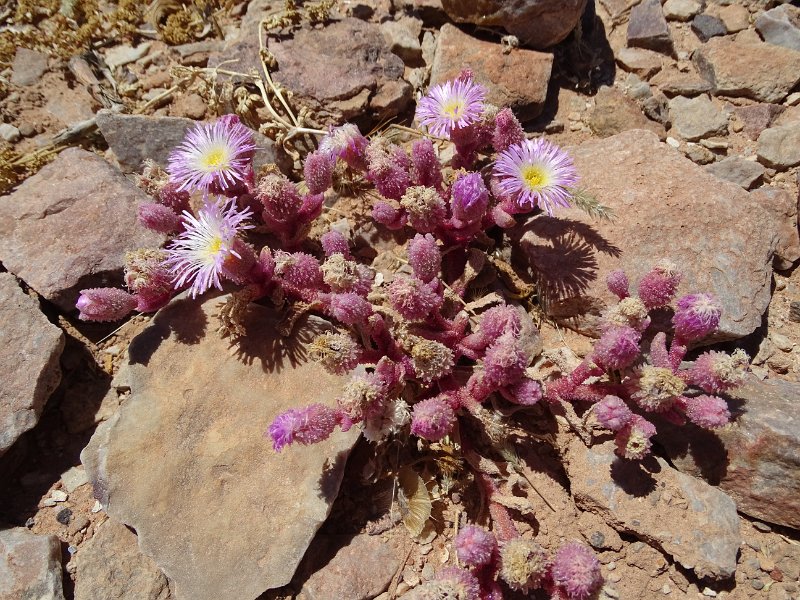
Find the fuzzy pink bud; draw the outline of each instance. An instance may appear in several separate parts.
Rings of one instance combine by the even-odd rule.
[[[267,431],[273,441],[273,449],[279,452],[282,448],[295,442],[305,445],[317,443],[326,439],[331,435],[337,422],[336,411],[330,407],[316,403],[300,409],[291,409],[277,416]]]
[[[570,600],[588,600],[599,589],[603,582],[599,560],[588,546],[578,542],[571,542],[561,547],[556,554],[551,571],[554,581],[566,594]]]
[[[519,381],[508,388],[508,393],[503,395],[510,401],[516,404],[526,406],[531,406],[537,403],[542,399],[543,395],[542,387],[540,382],[527,378],[524,378]]]
[[[603,427],[612,431],[618,431],[627,425],[631,420],[633,416],[632,412],[625,402],[619,397],[612,395],[607,395],[600,402],[595,405],[594,410],[597,420]]]
[[[699,340],[714,332],[717,328],[721,317],[722,309],[715,297],[711,294],[702,293],[700,294],[692,294],[685,296],[678,301],[673,321],[676,337],[683,342],[690,342]]]
[[[606,281],[608,289],[621,300],[626,299],[629,295],[629,281],[627,276],[624,271],[620,269],[621,270],[615,270],[608,274]]]
[[[391,307],[395,310],[404,318],[411,321],[420,321],[429,316],[431,312],[440,308],[443,302],[442,296],[437,293],[435,281],[426,283],[415,277],[397,276],[388,289],[388,296]]]
[[[630,327],[624,326],[618,326],[607,329],[595,345],[590,359],[604,370],[620,370],[632,364],[640,354],[639,343],[641,337],[640,333]]]
[[[615,439],[618,454],[623,457],[630,460],[638,460],[643,458],[649,453],[652,443],[650,439],[656,432],[655,426],[641,416],[634,414],[628,424],[620,430],[619,430]]]
[[[140,224],[146,228],[164,234],[171,234],[180,230],[182,226],[181,220],[178,214],[167,206],[153,202],[147,202],[139,205],[138,210],[138,219]]]
[[[408,171],[410,163],[406,154],[400,147],[381,138],[377,138],[369,144],[366,151],[369,167],[367,178],[374,184],[377,191],[385,198],[399,200],[411,184],[411,180]]]
[[[437,157],[431,140],[427,138],[423,138],[413,143],[411,153],[411,161],[412,163],[411,174],[414,185],[430,187],[436,189],[440,187],[442,180],[441,164]]]
[[[412,414],[411,433],[430,441],[439,441],[450,433],[456,421],[456,414],[444,394],[436,397],[424,400],[414,405]]]
[[[190,193],[186,190],[179,190],[179,184],[173,182],[167,182],[159,189],[156,195],[157,201],[163,205],[172,209],[176,214],[180,214],[184,211],[190,211]]]
[[[323,286],[323,275],[320,264],[316,258],[308,254],[298,252],[290,254],[280,251],[275,253],[275,272],[280,279],[282,287],[288,292],[309,302],[313,297]]]
[[[706,395],[699,396],[686,399],[686,416],[695,424],[703,428],[712,429],[722,427],[730,421],[730,413],[725,400],[716,396]]]
[[[451,205],[454,218],[464,223],[471,223],[479,221],[484,215],[489,205],[489,192],[484,183],[481,174],[476,172],[471,172],[459,176],[453,184]]]
[[[484,565],[490,562],[494,553],[497,548],[497,543],[493,534],[483,528],[473,525],[466,525],[455,538],[455,546],[457,555],[460,561],[466,565],[475,567]]]
[[[524,141],[525,137],[524,131],[520,123],[514,115],[510,108],[507,107],[500,110],[495,117],[494,130],[492,136],[492,144],[497,152],[503,152],[513,145]]]
[[[372,213],[372,217],[376,222],[381,224],[390,229],[395,230],[400,229],[405,226],[406,221],[406,217],[399,207],[387,201],[377,200],[373,206]]]
[[[263,205],[263,217],[266,224],[271,227],[292,225],[302,205],[302,200],[295,185],[282,174],[274,173],[269,173],[258,182],[255,197]]]
[[[519,312],[512,306],[505,305],[501,305],[490,308],[483,313],[477,332],[466,337],[463,342],[464,345],[474,350],[478,351],[482,350],[495,341],[499,336],[508,331],[515,333],[519,332],[521,328],[521,320]]]
[[[146,313],[155,311],[167,304],[173,295],[173,277],[171,272],[165,265],[166,254],[163,250],[155,249],[143,249],[132,252],[125,253],[124,277],[126,285],[130,291],[134,293],[137,299],[137,311]]]
[[[690,372],[690,382],[706,392],[715,394],[729,391],[742,383],[748,362],[748,357],[742,350],[736,350],[733,354],[729,355],[723,352],[709,351],[702,354],[695,360]]]
[[[412,186],[407,189],[400,201],[402,207],[406,210],[411,226],[419,232],[426,233],[434,231],[446,219],[446,203],[434,188],[419,186]]]
[[[638,287],[638,294],[640,298],[644,303],[648,310],[650,310],[668,305],[674,297],[682,277],[682,275],[674,264],[666,260],[662,260],[651,269],[641,280]]]
[[[327,258],[335,254],[342,254],[346,259],[351,260],[351,255],[348,242],[343,234],[335,230],[332,230],[327,232],[320,237],[320,242]]]
[[[416,276],[422,281],[427,283],[438,276],[441,266],[442,259],[441,254],[435,240],[432,235],[428,234],[424,235],[416,234],[414,238],[409,242],[407,251],[410,264]]]
[[[357,126],[353,124],[347,123],[338,127],[331,127],[328,134],[320,140],[319,151],[343,160],[353,169],[360,172],[365,171],[367,167],[365,152],[369,141],[363,136]]]
[[[319,194],[324,192],[331,187],[336,158],[328,154],[318,150],[307,155],[304,165],[304,175],[306,184],[311,194]]]
[[[94,288],[81,290],[76,306],[80,312],[79,319],[86,321],[96,321],[100,322],[120,320],[133,311],[137,306],[137,300],[134,296],[123,290],[114,288]]]
[[[499,337],[487,350],[484,359],[484,374],[486,380],[490,385],[505,386],[515,383],[522,377],[528,364],[528,357],[521,345],[513,333],[509,332]]]
[[[344,324],[349,325],[365,321],[373,312],[371,304],[361,296],[355,293],[336,293],[326,295],[328,302],[327,312],[333,317]]]

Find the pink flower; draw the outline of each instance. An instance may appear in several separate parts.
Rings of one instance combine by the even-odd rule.
[[[456,421],[455,412],[445,396],[442,395],[424,400],[414,405],[412,414],[411,433],[430,441],[438,441],[445,437],[452,429]]]
[[[295,442],[305,445],[317,443],[326,439],[331,435],[337,422],[336,410],[319,403],[315,403],[300,409],[291,409],[277,416],[267,431],[273,441],[273,449],[279,452],[282,448]]]
[[[748,361],[747,355],[742,350],[737,350],[731,355],[716,351],[709,351],[702,354],[695,360],[690,372],[690,382],[708,393],[717,393],[726,392],[740,385],[743,381]]]
[[[507,332],[490,345],[484,356],[484,375],[487,383],[497,387],[510,385],[517,382],[523,375],[530,359],[513,333]]]
[[[701,427],[711,429],[722,427],[730,421],[730,413],[725,400],[716,396],[704,395],[699,396],[686,399],[686,415],[692,422]]]
[[[700,294],[692,294],[685,296],[678,301],[676,310],[673,320],[676,338],[684,342],[691,342],[701,339],[714,332],[718,327],[722,311],[720,304],[712,294],[702,293]]]
[[[422,281],[427,283],[439,275],[442,259],[441,254],[435,240],[432,235],[428,234],[424,235],[416,234],[414,238],[409,242],[407,250],[409,262],[416,276]]]
[[[486,94],[486,89],[469,78],[465,79],[459,79],[431,87],[428,94],[419,101],[416,111],[416,118],[420,125],[426,127],[433,136],[449,138],[452,130],[456,128],[463,128],[480,119],[484,109],[484,101]]]
[[[212,285],[222,290],[220,275],[223,271],[225,261],[242,259],[241,255],[234,249],[234,242],[239,231],[253,227],[242,223],[253,214],[247,209],[238,212],[235,199],[213,203],[206,203],[198,212],[197,217],[187,212],[183,213],[184,232],[172,242],[168,249],[165,264],[172,271],[177,288],[191,282],[190,295],[194,297],[207,291]]]
[[[437,157],[432,143],[430,139],[424,138],[413,143],[411,153],[412,168],[411,173],[414,185],[430,187],[436,189],[440,187],[442,180],[441,164]]]
[[[359,171],[366,171],[365,151],[369,141],[363,136],[356,125],[347,123],[338,127],[331,126],[328,134],[321,139],[318,151],[343,160],[353,169]]]
[[[531,210],[537,207],[543,208],[550,216],[556,206],[568,207],[572,193],[570,189],[576,185],[578,178],[573,162],[569,155],[557,146],[541,138],[527,140],[513,145],[500,154],[494,166],[493,172],[498,181],[498,186],[502,194],[519,208]]]
[[[80,310],[79,319],[86,321],[115,321],[125,317],[137,307],[137,300],[134,296],[123,290],[114,288],[95,288],[82,290],[75,306]]]
[[[633,414],[629,407],[621,398],[611,395],[607,395],[600,402],[595,405],[594,409],[595,415],[598,421],[603,427],[612,431],[617,431],[623,428],[632,420]]]
[[[466,525],[459,533],[455,540],[455,546],[457,555],[460,561],[466,565],[471,566],[479,566],[487,564],[491,559],[493,554],[497,548],[497,543],[493,534],[482,528],[474,525]]]
[[[599,589],[603,581],[599,561],[590,548],[580,542],[571,542],[561,547],[556,554],[551,571],[555,583],[564,590],[570,600],[587,600]]]
[[[349,248],[348,242],[344,235],[337,231],[332,230],[327,232],[320,237],[320,242],[325,253],[326,257],[330,257],[334,254],[342,254],[346,260],[351,260],[351,254]]]
[[[624,271],[620,269],[621,270],[615,270],[608,274],[606,281],[608,289],[613,293],[621,300],[626,299],[629,295],[629,281]]]
[[[172,181],[179,184],[179,190],[223,191],[245,181],[251,166],[251,160],[257,148],[253,140],[252,133],[249,129],[240,123],[236,115],[227,115],[210,124],[200,123],[187,133],[183,142],[172,153],[169,158],[168,171]]]

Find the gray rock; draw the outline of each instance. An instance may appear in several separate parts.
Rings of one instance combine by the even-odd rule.
[[[765,168],[757,162],[749,160],[739,156],[732,156],[724,159],[707,167],[707,171],[719,178],[739,185],[745,189],[750,190],[761,179],[765,172]]]
[[[689,20],[702,10],[702,4],[696,0],[667,0],[663,5],[664,16],[669,20],[684,21]]]
[[[82,545],[76,557],[75,600],[168,600],[172,598],[167,579],[152,560],[141,552],[137,546],[137,535],[113,519],[108,519],[96,529],[92,538]]]
[[[464,67],[472,68],[475,80],[487,87],[488,93],[487,100],[492,104],[511,107],[520,119],[527,120],[540,114],[544,106],[553,63],[553,54],[523,49],[519,49],[507,54],[503,52],[503,47],[499,44],[483,41],[462,32],[452,24],[446,24],[441,28],[432,67],[431,84],[435,85],[456,78]]]
[[[692,30],[702,42],[706,42],[714,37],[726,35],[727,29],[722,20],[716,17],[706,14],[696,15],[692,20],[691,27]]]
[[[761,13],[755,23],[756,28],[766,42],[800,51],[800,9],[787,3]]]
[[[729,404],[736,418],[730,426],[711,432],[690,424],[682,427],[659,423],[657,439],[675,466],[686,473],[701,477],[728,493],[735,500],[740,511],[755,518],[796,529],[800,528],[800,420],[796,409],[800,383],[777,380],[761,381],[752,376],[745,385],[731,393]]]
[[[16,127],[10,124],[2,123],[0,126],[0,137],[5,141],[13,143],[19,140],[21,136],[20,130]]]
[[[299,325],[291,337],[280,338],[276,331],[277,315],[267,308],[251,304],[243,324],[247,333],[238,343],[220,337],[218,314],[222,298],[207,298],[203,303],[179,298],[157,313],[150,326],[131,342],[127,358],[112,384],[112,390],[129,389],[130,395],[116,415],[99,426],[81,457],[97,494],[109,515],[137,530],[140,548],[168,575],[176,599],[213,600],[224,598],[251,600],[266,590],[288,583],[318,528],[326,518],[338,490],[347,456],[358,434],[356,430],[335,433],[327,441],[311,446],[291,446],[278,455],[263,434],[277,414],[313,402],[332,403],[343,387],[344,379],[329,374],[315,363],[306,362],[304,348],[315,332],[331,326],[312,317],[307,325]]]
[[[422,26],[422,21],[412,17],[405,17],[398,20],[386,21],[380,25],[384,37],[389,45],[391,51],[402,59],[406,64],[417,65],[422,61],[422,51],[420,41]]]
[[[681,149],[685,156],[698,165],[706,165],[712,163],[716,160],[716,155],[710,150],[698,144],[689,142]]]
[[[564,40],[577,25],[586,5],[586,0],[520,0],[512,2],[505,0],[442,0],[441,4],[450,18],[459,23],[470,23],[485,27],[501,27],[518,38],[523,46],[541,50],[552,46]]]
[[[700,480],[673,469],[665,460],[651,456],[642,461],[625,461],[615,455],[613,441],[587,448],[577,437],[573,437],[565,464],[575,502],[581,508],[600,515],[609,525],[662,549],[684,567],[693,570],[698,577],[725,579],[733,575],[740,543],[739,519],[735,503],[728,495]]]
[[[762,102],[776,103],[782,101],[800,80],[800,71],[797,67],[800,62],[800,52],[779,46],[765,43],[750,43],[736,42],[729,38],[714,38],[694,52],[693,59],[700,74],[711,84],[714,95],[745,97]]]
[[[18,46],[12,66],[12,72],[10,80],[13,85],[28,86],[36,84],[41,78],[48,68],[48,56],[42,53]]]
[[[300,572],[307,572],[300,594],[302,600],[328,600],[333,598],[352,600],[366,600],[374,597],[387,589],[394,575],[401,565],[404,555],[403,549],[396,544],[388,543],[380,537],[361,533],[354,537],[341,535],[320,535],[315,538],[310,547],[304,565],[300,567]]]
[[[622,48],[617,52],[615,57],[617,62],[627,71],[634,73],[645,80],[649,78],[661,70],[663,58],[662,54],[639,48],[626,48]]]
[[[759,135],[757,153],[759,161],[768,166],[781,171],[800,164],[800,121],[790,124],[766,129]]]
[[[713,292],[724,306],[718,337],[730,339],[748,335],[761,325],[762,316],[770,301],[771,261],[780,236],[773,217],[739,186],[719,180],[646,131],[636,130],[571,148],[582,186],[616,214],[613,221],[591,219],[576,207],[558,212],[558,218],[539,217],[527,223],[519,248],[538,271],[552,317],[564,318],[567,325],[588,332],[596,331],[598,313],[615,301],[605,285],[605,276],[614,269],[624,268],[633,287],[660,257],[672,260],[685,275],[678,293]]]
[[[659,0],[644,0],[631,9],[627,33],[627,46],[632,47],[640,47],[671,55],[673,51],[673,41]]]
[[[679,96],[670,100],[669,106],[673,129],[684,139],[688,141],[697,141],[703,138],[719,134],[725,134],[727,130],[728,119],[727,115],[705,96],[699,96],[691,99]]]
[[[38,301],[22,291],[13,275],[0,272],[0,375],[0,457],[24,433],[35,426],[50,395],[57,387],[61,379],[59,359],[64,346],[64,335],[60,328],[51,324],[40,311]]]
[[[133,48],[128,44],[123,44],[109,48],[105,52],[105,60],[109,67],[113,68],[134,62],[146,55],[152,45],[152,42],[144,42]]]
[[[751,191],[751,196],[772,215],[779,234],[779,238],[774,259],[774,265],[777,270],[788,270],[800,257],[800,234],[798,230],[798,203],[797,198],[792,196],[787,190],[780,188],[765,186]]]
[[[86,288],[121,285],[124,252],[142,247],[158,247],[164,242],[164,237],[138,226],[137,205],[148,197],[118,171],[97,155],[78,148],[69,148],[60,153],[56,159],[27,180],[0,205],[0,260],[7,269],[23,280],[40,294],[66,312],[73,312],[79,291]]]
[[[389,7],[381,12],[388,13],[393,5],[395,12],[400,10],[414,15],[422,19],[425,24],[429,26],[439,27],[448,21],[448,17],[442,5],[442,0],[393,0],[388,1]],[[372,3],[376,0],[370,0]]]
[[[670,97],[679,96],[693,97],[711,91],[711,85],[704,79],[693,69],[686,71],[680,71],[673,65],[669,65],[657,73],[651,80],[651,84],[658,87],[664,94]]]
[[[33,534],[24,528],[0,530],[0,600],[64,600],[62,582],[61,549],[59,540],[55,535],[42,536]]]

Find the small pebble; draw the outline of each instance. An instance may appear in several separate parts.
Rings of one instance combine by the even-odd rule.
[[[423,580],[430,581],[435,575],[435,571],[434,567],[431,563],[427,563],[423,568],[421,573]]]
[[[19,140],[21,135],[19,129],[11,124],[4,123],[0,125],[0,138],[8,142],[15,142]]]
[[[50,499],[56,502],[65,502],[68,498],[68,494],[62,490],[55,490],[50,494]]]
[[[68,573],[73,574],[77,571],[77,563],[75,562],[69,562],[66,566],[65,568]]]
[[[667,595],[669,595],[671,592],[672,591],[670,586],[668,584],[664,584],[661,589],[662,594]]]
[[[676,139],[672,137],[667,137],[666,140],[667,144],[674,148],[678,148],[680,146],[680,142]]]
[[[621,574],[617,573],[612,573],[606,578],[613,583],[619,582],[622,578]]]
[[[765,523],[758,521],[753,521],[752,523],[755,529],[756,529],[763,532],[770,532],[772,531],[771,526]]]
[[[609,571],[613,571],[616,567],[616,562],[614,561],[610,562],[606,566],[607,570]]]
[[[792,350],[793,344],[791,340],[786,336],[776,332],[770,334],[771,338],[776,347],[785,352],[789,352]]]
[[[410,587],[414,587],[420,584],[420,577],[412,570],[405,570],[402,576],[405,583]]]
[[[64,508],[59,511],[55,519],[60,523],[64,525],[69,525],[73,512],[68,508]]]
[[[752,588],[753,587],[755,590],[759,590],[763,589],[765,584],[761,580],[757,579],[753,579],[750,583]]]
[[[775,568],[770,572],[770,576],[774,581],[778,582],[782,582],[783,578],[783,574],[782,573],[779,569]]]
[[[94,514],[103,510],[103,508],[101,504],[97,499],[91,509],[91,512]]]
[[[786,279],[782,278],[783,277],[778,277],[775,281],[775,289],[779,291],[783,290],[787,287]]]
[[[789,320],[793,322],[800,322],[800,301],[793,301],[790,303],[789,316]]]
[[[20,133],[23,137],[30,137],[36,134],[36,128],[34,124],[26,121],[19,124],[18,128]]]
[[[717,596],[717,592],[710,588],[707,587],[702,590],[702,594],[705,596],[711,597],[715,597]]]
[[[32,528],[35,523],[35,522],[34,518],[30,517],[26,520],[25,525],[25,527],[30,529],[31,528]]]
[[[614,587],[608,586],[604,586],[601,591],[602,595],[601,598],[608,598],[612,600],[616,600],[619,599],[619,592]]]
[[[427,555],[432,549],[432,545],[430,544],[424,544],[426,545],[422,545],[419,549],[419,553],[422,555]]]
[[[67,549],[67,550],[71,556],[72,555],[75,554],[78,550],[78,548],[77,547],[73,545],[69,545]]]

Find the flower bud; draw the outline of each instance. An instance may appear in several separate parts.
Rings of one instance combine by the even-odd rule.
[[[78,317],[82,320],[103,322],[119,320],[131,313],[137,306],[137,300],[134,296],[123,290],[114,288],[94,288],[81,290],[76,306],[80,312]]]

